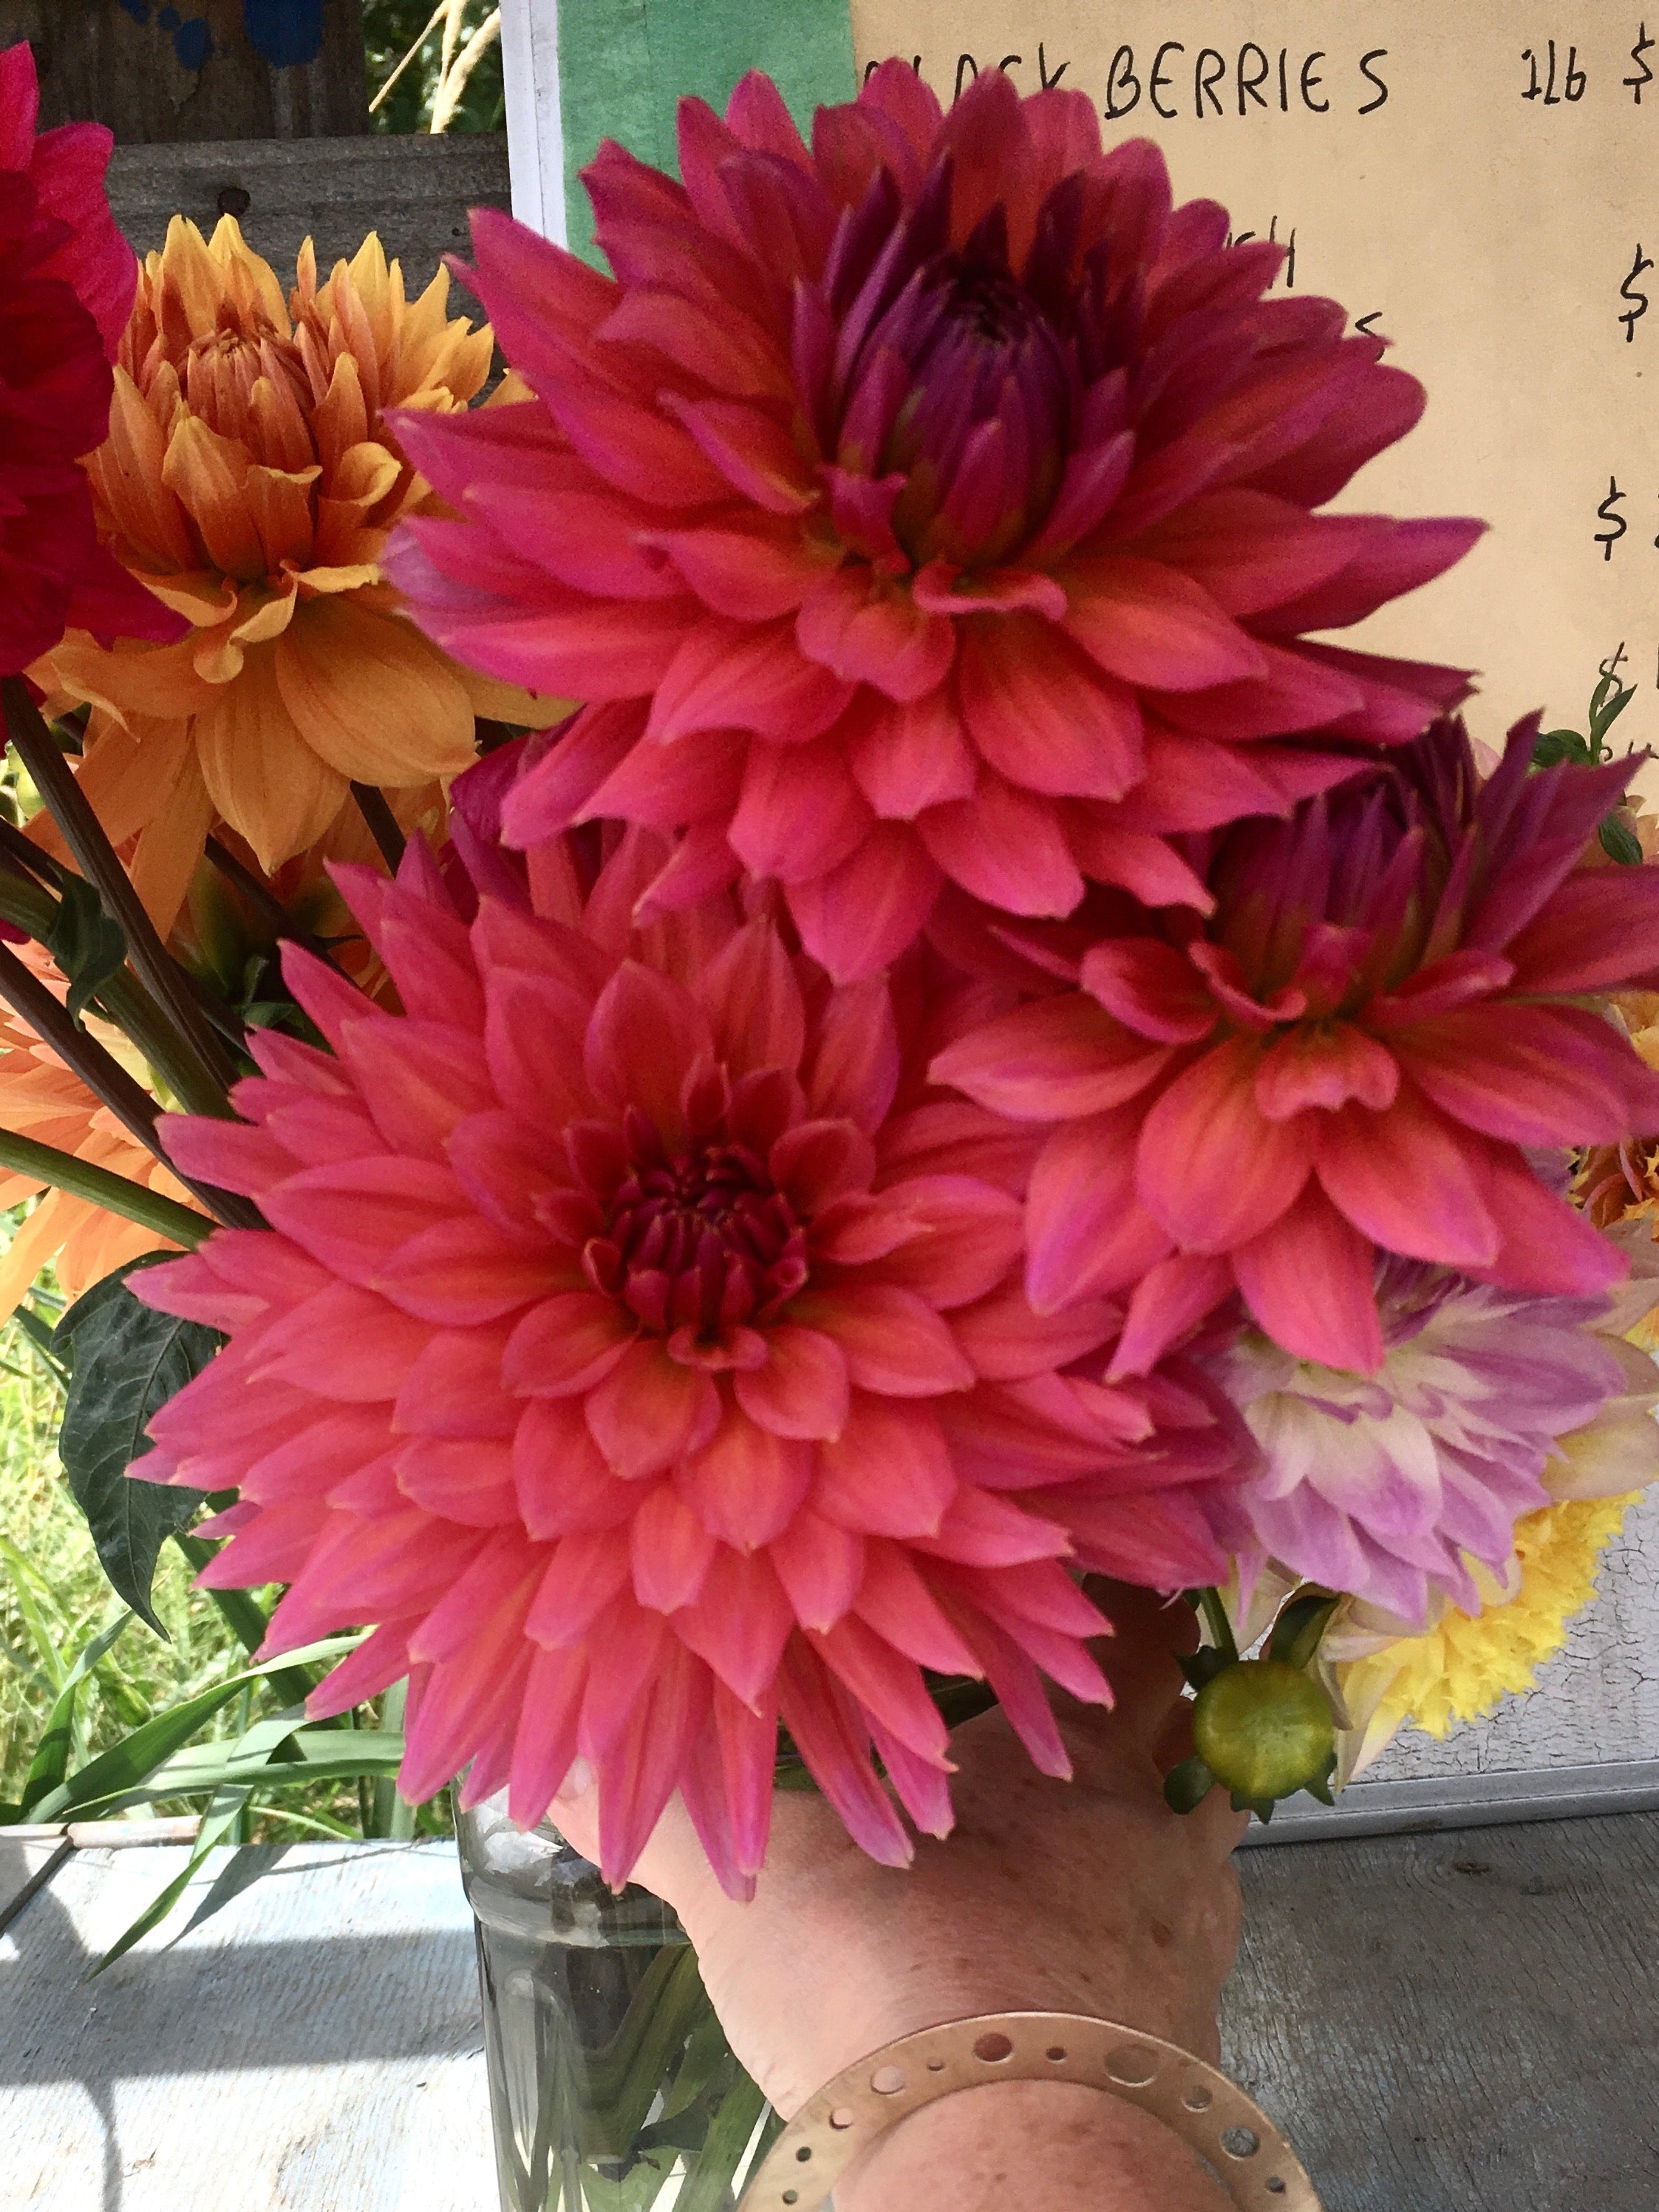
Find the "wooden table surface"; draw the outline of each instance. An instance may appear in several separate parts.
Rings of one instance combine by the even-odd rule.
[[[184,1845],[77,1849],[0,1843],[0,2212],[495,2212],[471,1922],[449,1845],[304,1845],[214,1856],[163,1928],[93,1984],[85,1970],[184,1863]],[[1261,1847],[1243,1855],[1247,1939],[1225,2004],[1226,2064],[1289,2129],[1332,2212],[1655,2212],[1659,2196],[1659,1814]],[[230,1901],[192,1927],[216,1881]]]

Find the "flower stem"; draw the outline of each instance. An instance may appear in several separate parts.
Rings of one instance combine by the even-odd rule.
[[[166,950],[131,880],[21,678],[10,678],[3,685],[6,720],[14,744],[86,879],[96,888],[107,914],[124,930],[134,968],[157,1003],[171,1018],[184,1044],[223,1098],[238,1073],[196,1004],[186,979]]]
[[[204,1242],[215,1225],[211,1220],[161,1193],[56,1148],[4,1130],[0,1130],[0,1167],[27,1176],[143,1226],[190,1250]]]
[[[405,843],[404,836],[383,793],[377,787],[355,781],[350,783],[351,794],[391,873],[395,876],[402,861]]]

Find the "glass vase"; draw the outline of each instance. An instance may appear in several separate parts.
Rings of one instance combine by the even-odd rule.
[[[671,1908],[645,1889],[631,1885],[618,1896],[548,1822],[527,1832],[507,1820],[504,1795],[457,1817],[463,1879],[475,1918],[495,2147],[503,2212],[728,2212],[781,2125],[732,2053],[702,1987],[695,1954]]]

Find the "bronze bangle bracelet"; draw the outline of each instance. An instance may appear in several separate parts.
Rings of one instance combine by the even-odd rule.
[[[819,2212],[849,2164],[909,2113],[957,2091],[1007,2080],[1066,2081],[1108,2092],[1155,2115],[1208,2164],[1242,2212],[1322,2212],[1311,2181],[1284,2136],[1230,2078],[1194,2056],[1156,2037],[1101,2019],[1062,2013],[1014,2012],[961,2020],[917,2032],[869,2054],[818,2089],[776,2141],[744,2191],[739,2212]]]

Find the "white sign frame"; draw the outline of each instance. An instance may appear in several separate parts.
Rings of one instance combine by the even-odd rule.
[[[562,120],[558,60],[559,0],[501,0],[503,78],[514,214],[519,220],[561,245],[568,243]]]

